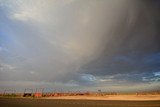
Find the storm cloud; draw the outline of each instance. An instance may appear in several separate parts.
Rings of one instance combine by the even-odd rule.
[[[156,0],[151,1],[147,0],[92,0],[15,0],[0,0],[0,78],[0,88],[3,89],[8,88],[23,89],[29,87],[44,87],[50,89],[79,90],[93,90],[102,89],[106,91],[112,90],[119,91],[152,90],[155,90],[159,88],[160,73],[160,38],[159,34],[160,22],[159,7],[160,2]]]

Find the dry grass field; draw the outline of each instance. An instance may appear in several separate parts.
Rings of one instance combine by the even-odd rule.
[[[65,99],[80,100],[115,100],[130,101],[150,101],[159,100],[160,102],[160,95],[107,95],[105,96],[66,96],[52,97],[47,97],[45,98],[44,96],[44,99]]]
[[[0,107],[160,107],[160,95],[138,95],[140,96],[132,95],[110,95],[108,96],[94,97],[92,96],[69,96],[53,97],[31,98],[33,97],[28,98],[20,97],[22,98],[18,98],[12,97],[14,98],[4,97],[0,97]]]

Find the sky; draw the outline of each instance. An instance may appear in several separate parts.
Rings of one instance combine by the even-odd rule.
[[[1,92],[7,89],[14,89],[18,91],[22,91],[26,88],[43,88],[47,91],[93,91],[101,90],[107,92],[122,92],[143,91],[160,90],[160,41],[160,16],[159,12],[160,8],[160,2],[157,0],[0,0],[0,90]]]

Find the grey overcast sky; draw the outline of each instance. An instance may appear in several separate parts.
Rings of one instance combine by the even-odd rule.
[[[65,90],[63,91],[71,90],[96,91],[100,89],[103,91],[122,91],[126,92],[131,91],[139,91],[160,90],[160,10],[160,0],[0,0],[0,91],[7,89],[14,89],[21,91],[25,88],[37,88],[43,87],[47,90]]]

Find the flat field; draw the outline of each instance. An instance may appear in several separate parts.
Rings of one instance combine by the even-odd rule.
[[[107,95],[105,96],[66,96],[52,97],[44,97],[44,99],[65,99],[69,100],[67,99],[74,100],[112,100],[127,101],[152,101],[159,100],[160,102],[160,95]]]
[[[160,107],[160,100],[153,101],[155,100],[149,101],[150,100],[144,101],[134,101],[128,100],[130,101],[114,100],[84,100],[76,99],[78,100],[66,99],[43,99],[27,98],[0,98],[0,107]]]

